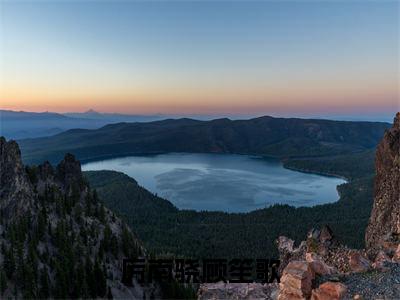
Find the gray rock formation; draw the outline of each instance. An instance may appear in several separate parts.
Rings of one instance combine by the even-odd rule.
[[[21,160],[21,154],[18,145],[15,141],[6,142],[5,138],[0,136],[0,203],[1,213],[0,218],[5,219],[9,219],[18,215],[25,213],[31,209],[33,205],[33,200],[31,196],[33,193],[33,188],[28,178]]]
[[[397,113],[392,128],[386,131],[383,139],[378,146],[376,154],[376,173],[374,202],[365,238],[367,248],[371,254],[376,254],[381,248],[388,252],[394,252],[400,241],[400,113]]]
[[[154,285],[142,286],[138,284],[128,287],[121,283],[123,258],[144,255],[145,251],[131,230],[111,211],[104,207],[85,181],[81,171],[80,162],[68,153],[55,169],[47,162],[37,166],[24,167],[18,145],[15,141],[7,141],[0,136],[0,277],[1,281],[0,298],[45,298],[49,297],[64,298],[88,298],[105,297],[109,294],[119,298],[142,299],[151,295],[160,296],[158,287]],[[48,276],[46,289],[41,278],[43,273]]]

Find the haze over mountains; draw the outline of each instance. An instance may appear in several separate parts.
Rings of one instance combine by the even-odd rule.
[[[386,130],[391,124],[379,122],[353,122],[295,118],[287,119],[266,116],[247,120],[218,119],[209,121],[202,121],[190,119],[173,119],[144,123],[123,123],[111,124],[95,130],[83,129],[73,129],[54,136],[34,139],[21,140],[20,144],[25,162],[29,163],[47,160],[54,162],[60,160],[65,152],[70,152],[76,155],[80,160],[87,160],[136,154],[141,154],[174,152],[251,154],[273,156],[282,158],[287,157],[319,156],[344,154],[374,149]]]
[[[109,124],[123,122],[148,122],[174,118],[175,119],[184,117],[191,118],[198,120],[210,120],[222,117],[221,116],[200,114],[148,114],[132,114],[110,113],[101,113],[91,109],[84,112],[69,112],[65,113],[47,112],[35,112],[4,110],[0,109],[0,134],[9,139],[20,139],[41,137],[54,135],[70,129],[78,128],[83,129],[96,129]],[[327,119],[343,121],[378,121],[391,122],[391,115],[381,114],[374,114],[372,115],[363,115],[359,116],[347,115],[320,115],[315,119]],[[230,114],[225,115],[234,120],[252,118],[256,117],[254,114],[250,115],[242,114],[240,115]],[[299,117],[306,118],[311,118],[311,115],[299,115]],[[282,115],[282,117],[291,117],[291,115]]]
[[[0,135],[13,139],[17,139],[30,138],[53,135],[62,132],[66,130],[75,128],[92,129],[99,128],[107,124],[121,122],[145,122],[163,119],[163,115],[132,115],[99,113],[93,110],[82,113],[67,113],[63,114],[51,112],[31,112],[4,110],[0,110]]]

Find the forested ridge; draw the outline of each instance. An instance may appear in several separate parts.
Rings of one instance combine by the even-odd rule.
[[[66,152],[74,154],[80,161],[97,160],[104,158],[140,154],[181,152],[192,153],[226,153],[264,155],[282,158],[293,157],[328,156],[353,153],[373,149],[382,137],[385,129],[389,128],[391,124],[380,122],[357,122],[291,118],[276,118],[267,116],[245,120],[218,119],[209,121],[202,121],[190,119],[173,119],[144,123],[125,123],[111,124],[95,130],[73,129],[53,136],[19,141],[25,163],[40,163],[47,160],[53,163],[58,162]]]

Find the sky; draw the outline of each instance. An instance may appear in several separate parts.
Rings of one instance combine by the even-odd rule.
[[[103,112],[151,114],[156,113],[172,114],[253,115],[269,114],[282,115],[337,115],[344,114],[355,115],[393,114],[400,106],[399,17],[400,1],[103,1],[8,1],[0,0],[0,108],[30,111],[84,111],[90,108]]]

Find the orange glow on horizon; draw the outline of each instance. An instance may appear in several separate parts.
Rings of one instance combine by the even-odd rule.
[[[190,113],[194,114],[233,113],[250,113],[262,111],[296,111],[305,112],[310,111],[353,110],[357,107],[361,109],[393,108],[400,107],[398,86],[394,83],[378,84],[364,82],[360,84],[345,82],[334,83],[321,81],[288,83],[286,87],[281,85],[273,84],[263,86],[257,85],[248,87],[220,86],[195,87],[190,85],[185,88],[173,87],[163,87],[151,89],[117,91],[103,87],[98,91],[93,91],[70,87],[64,87],[59,89],[17,88],[1,89],[0,94],[0,108],[12,110],[69,112],[74,111],[84,111],[91,108],[104,112],[137,113],[146,114],[162,113],[171,114]]]

